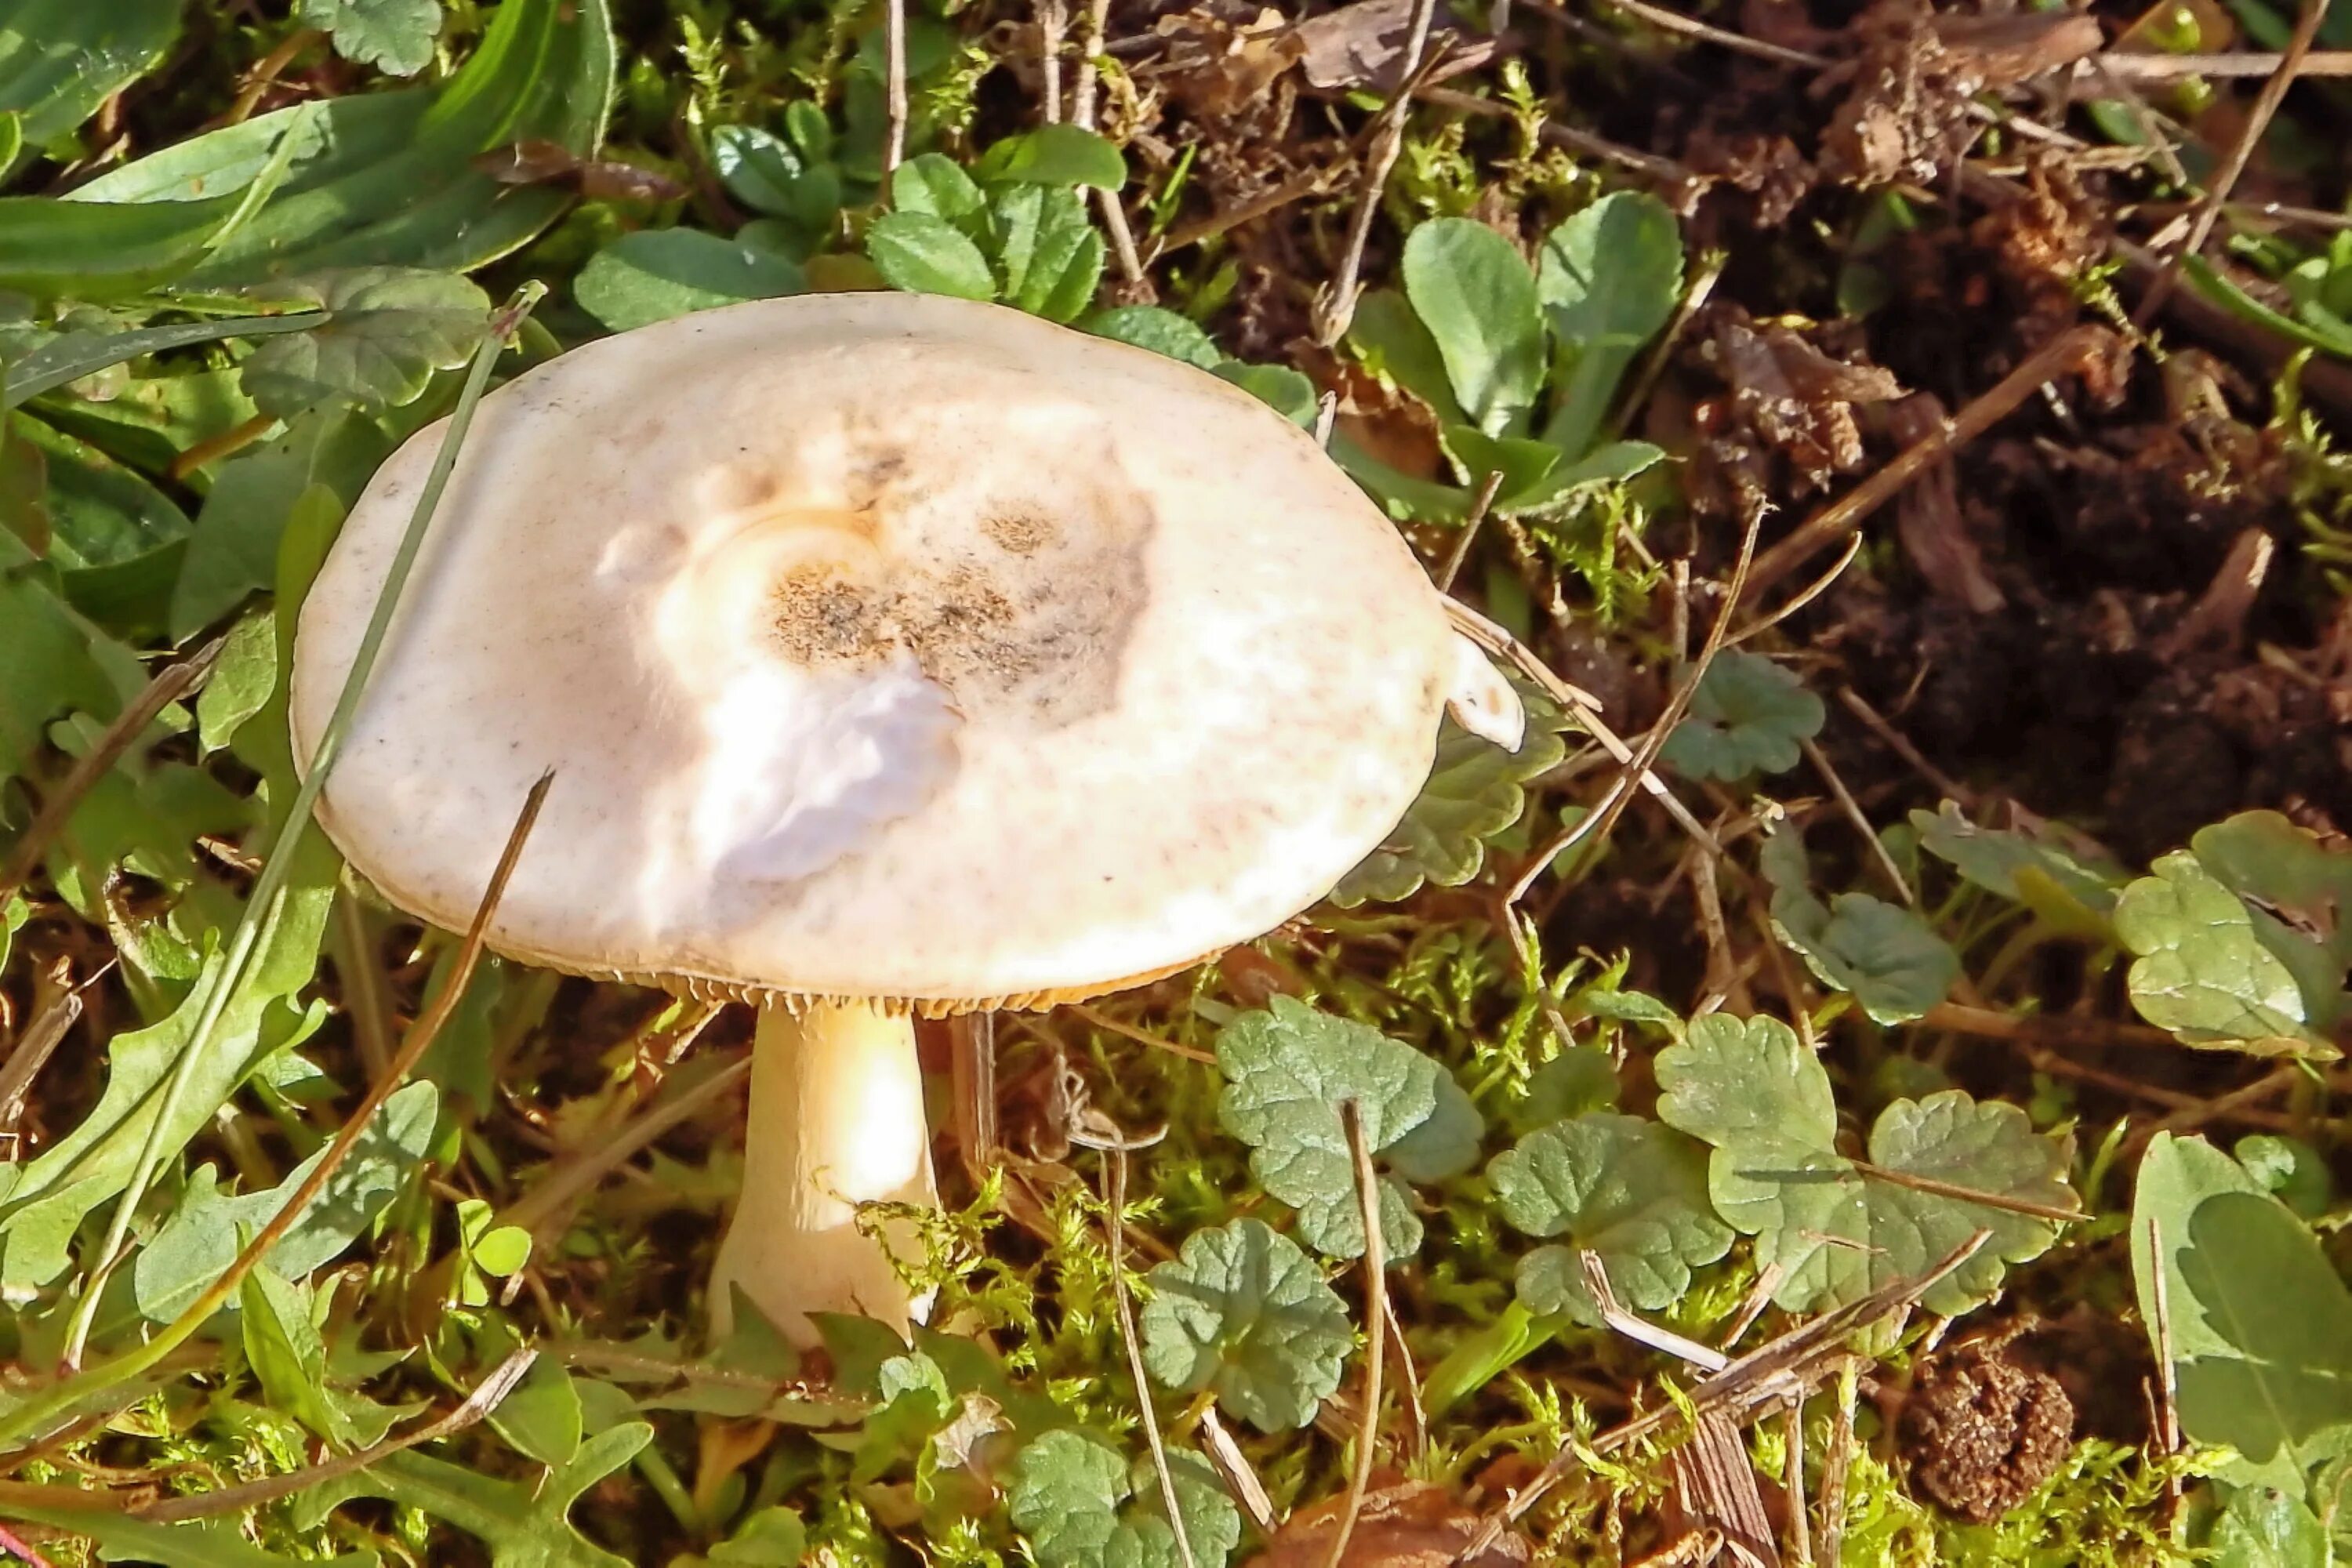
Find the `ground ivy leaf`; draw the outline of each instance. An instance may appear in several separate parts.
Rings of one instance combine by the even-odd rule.
[[[1414,227],[1405,245],[1401,270],[1406,295],[1436,344],[1456,399],[1474,425],[1489,434],[1500,435],[1522,426],[1545,377],[1545,342],[1534,274],[1512,243],[1488,226],[1467,218],[1435,218]]]
[[[1347,1310],[1304,1249],[1259,1220],[1244,1218],[1187,1237],[1177,1259],[1157,1266],[1149,1276],[1152,1295],[1139,1315],[1146,1370],[1165,1386],[1186,1394],[1213,1385],[1220,1406],[1268,1434],[1302,1428],[1311,1421],[1322,1399],[1336,1390],[1355,1334]]]
[[[1181,1561],[1173,1531],[1166,1518],[1156,1477],[1148,1460],[1131,1464],[1119,1451],[1089,1434],[1066,1429],[1044,1434],[1018,1455],[1005,1503],[1013,1523],[1027,1537],[1040,1568],[1177,1568]],[[1240,1514],[1204,1460],[1181,1448],[1167,1456],[1194,1563],[1201,1568],[1222,1568],[1242,1536]]]
[[[1383,843],[1347,875],[1330,897],[1339,907],[1352,908],[1366,901],[1398,902],[1413,895],[1425,882],[1443,887],[1463,886],[1484,867],[1487,842],[1517,822],[1525,810],[1527,783],[1559,764],[1565,753],[1566,716],[1542,694],[1523,687],[1519,693],[1528,719],[1520,750],[1511,752],[1461,729],[1450,717],[1443,721],[1433,773],[1407,813]]]
[[[1825,707],[1795,673],[1764,657],[1728,647],[1719,651],[1703,674],[1686,711],[1661,751],[1662,760],[1690,777],[1731,782],[1759,773],[1777,773],[1794,768],[1801,759],[1800,742],[1818,733],[1825,721]]]
[[[1697,1142],[1652,1121],[1598,1110],[1537,1131],[1493,1161],[1487,1171],[1507,1220],[1531,1237],[1567,1236],[1568,1245],[1542,1247],[1521,1261],[1517,1274],[1518,1297],[1532,1310],[1544,1315],[1564,1312],[1592,1328],[1603,1321],[1583,1279],[1577,1249],[1598,1252],[1612,1289],[1629,1305],[1646,1311],[1667,1308],[1688,1289],[1693,1268],[1714,1262],[1727,1253],[1735,1234],[1708,1206],[1706,1152]]]
[[[1441,1069],[1436,1083],[1436,1103],[1430,1116],[1386,1148],[1383,1162],[1391,1172],[1412,1184],[1431,1184],[1462,1173],[1476,1163],[1485,1131],[1484,1119],[1470,1098],[1450,1073]]]
[[[1759,1265],[1780,1264],[1787,1272],[1773,1300],[1792,1312],[1822,1310],[1857,1300],[1885,1283],[1920,1274],[1980,1227],[1993,1232],[1984,1248],[1924,1298],[1930,1310],[1955,1315],[1984,1300],[1998,1288],[2006,1264],[2035,1258],[2055,1239],[2054,1223],[1867,1176],[1836,1148],[1834,1110],[1827,1073],[1788,1026],[1773,1019],[1735,1020],[1714,1015],[1693,1022],[1684,1042],[1660,1051],[1655,1062],[1660,1119],[1711,1145],[1707,1190],[1720,1217],[1756,1238]],[[1869,1161],[1890,1171],[2052,1207],[2072,1206],[2065,1144],[2035,1133],[2019,1109],[1946,1090],[1921,1100],[1895,1100],[1881,1115],[1869,1138]]]
[[[2336,1049],[2309,1029],[2307,1001],[2293,972],[2256,934],[2253,912],[2190,851],[2177,851],[2156,861],[2151,875],[2127,886],[2113,917],[2117,934],[2136,957],[2128,973],[2128,991],[2135,1008],[2147,1021],[2173,1033],[2184,1045],[2270,1055],[2336,1056]]]
[[[1803,842],[1796,828],[1783,824],[1768,834],[1759,859],[1772,892],[1769,910],[1775,931],[1825,984],[1851,994],[1873,1020],[1887,1025],[1918,1018],[1943,1000],[1962,970],[1958,953],[1915,911],[1859,892],[1840,893],[1825,905],[1810,889]]]
[[[441,0],[300,0],[297,14],[303,26],[330,32],[336,53],[355,63],[375,66],[394,76],[413,76],[430,65],[442,22]]]
[[[327,322],[306,332],[280,334],[263,340],[243,363],[244,389],[262,411],[287,419],[318,404],[340,404],[372,410],[406,405],[423,393],[435,372],[464,365],[488,327],[489,302],[484,291],[460,275],[427,269],[382,267],[338,269],[253,290],[265,299],[313,304],[331,313]]]
[[[630,1568],[625,1561],[586,1542],[569,1523],[569,1509],[587,1488],[629,1462],[654,1436],[651,1425],[630,1421],[598,1432],[584,1441],[572,1461],[528,1483],[504,1481],[413,1449],[392,1454],[355,1474],[338,1478],[299,1496],[293,1507],[297,1528],[314,1529],[341,1503],[354,1498],[380,1498],[423,1512],[478,1537],[488,1547],[492,1568]]]
[[[1219,1099],[1219,1118],[1229,1132],[1252,1147],[1251,1170],[1269,1194],[1299,1210],[1301,1236],[1328,1255],[1349,1258],[1362,1254],[1363,1239],[1351,1159],[1339,1106],[1350,1099],[1360,1106],[1364,1137],[1374,1153],[1388,1150],[1439,1113],[1443,1068],[1426,1056],[1368,1026],[1319,1012],[1292,998],[1276,996],[1267,1011],[1240,1015],[1220,1031],[1216,1049],[1225,1085]],[[1402,1191],[1383,1181],[1381,1200],[1384,1237],[1394,1260],[1417,1251],[1422,1229]],[[1447,1112],[1451,1126],[1407,1152],[1416,1171],[1442,1171],[1463,1152],[1459,1106]]]
[[[2193,1442],[2229,1446],[2237,1455],[2220,1474],[2233,1484],[2278,1486],[2301,1495],[2305,1474],[2324,1461],[2352,1452],[2352,1294],[2307,1226],[2258,1184],[2242,1167],[2200,1138],[2158,1133],[2149,1143],[2137,1176],[2131,1230],[2133,1271],[2143,1322],[2155,1324],[2155,1279],[2162,1271],[2181,1427]]]
[[[1744,1020],[1716,1012],[1691,1021],[1682,1043],[1660,1052],[1655,1064],[1661,1121],[1718,1148],[1777,1138],[1800,1147],[1832,1147],[1838,1122],[1829,1076],[1787,1025],[1768,1016]]]

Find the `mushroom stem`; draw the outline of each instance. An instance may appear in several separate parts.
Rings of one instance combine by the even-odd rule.
[[[730,1328],[734,1284],[799,1346],[819,1342],[811,1311],[852,1313],[877,1319],[905,1335],[929,1313],[929,1296],[912,1296],[877,1242],[858,1232],[855,1215],[859,1203],[881,1200],[936,1205],[928,1125],[912,1021],[866,1003],[816,1004],[797,1016],[778,1005],[761,1008],[755,1036],[743,1178],[738,1204],[714,1264],[709,1300],[713,1326],[721,1336]],[[920,1258],[920,1240],[912,1223],[893,1220],[882,1227],[882,1241],[902,1259]]]

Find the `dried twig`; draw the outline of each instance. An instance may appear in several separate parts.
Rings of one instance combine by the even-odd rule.
[[[1449,594],[1470,551],[1491,510],[1505,476],[1498,470],[1487,473],[1477,490],[1472,508],[1435,579],[1435,585],[1441,594]]]
[[[1213,1066],[1218,1060],[1213,1052],[1153,1035],[1119,1020],[1092,1005],[1074,1003],[1064,1005],[1066,1010],[1092,1025],[1132,1040],[1190,1060]]]
[[[1916,909],[1918,898],[1861,807],[1818,743],[1808,737],[1799,742],[1803,754],[1827,784],[1843,814],[1864,839],[1877,864],[1906,905]]]
[[[2243,127],[2203,196],[2185,239],[2168,254],[2131,319],[2135,328],[2144,331],[2161,310],[2178,282],[2179,271],[2188,258],[2200,254],[2225,203],[2296,76],[2304,67],[2318,29],[2329,10],[2330,0],[2306,0],[2284,53],[2278,56]]]
[[[2151,1214],[2148,1226],[2151,1270],[2152,1330],[2158,1361],[2158,1434],[2168,1456],[2178,1454],[2183,1445],[2178,1408],[2178,1384],[2168,1295],[2168,1263],[2164,1251],[2160,1218]],[[2176,1506],[2181,1494],[2181,1481],[2177,1469],[2168,1477],[2168,1494]]]
[[[746,1080],[752,1067],[749,1055],[715,1071],[704,1080],[652,1107],[635,1120],[558,1159],[527,1193],[495,1216],[494,1224],[518,1226],[546,1241],[574,1203],[593,1189],[607,1174],[676,1127],[692,1119]]]
[[[906,52],[905,0],[885,0],[886,93],[886,136],[883,153],[883,170],[886,181],[903,161],[908,112]]]
[[[1325,1568],[1341,1568],[1369,1488],[1377,1447],[1386,1337],[1382,1328],[1387,1315],[1386,1256],[1379,1206],[1379,1190],[1363,1127],[1360,1103],[1351,1098],[1341,1102],[1339,1110],[1351,1153],[1364,1245],[1363,1262],[1366,1283],[1367,1350],[1360,1419],[1356,1435],[1356,1452],[1348,1489],[1325,1562]]]
[[[1885,1167],[1856,1158],[1850,1163],[1859,1173],[1892,1185],[2062,1225],[2086,1221],[2095,1216],[2078,1209],[2068,1209],[1982,1191],[1961,1184]]]
[[[1858,1380],[1850,1369],[1840,1374],[1831,1432],[1823,1459],[1821,1499],[1821,1568],[1840,1568],[1845,1523],[1845,1494],[1850,1468],[1856,1448],[1853,1426]]]
[[[1822,1359],[1856,1331],[1910,1306],[1980,1250],[1992,1233],[1980,1229],[1920,1276],[1886,1284],[1860,1300],[1822,1314],[1737,1361],[1693,1388],[1688,1405],[1702,1414],[1717,1409],[1734,1420],[1801,1393],[1827,1370]],[[1565,1448],[1500,1508],[1490,1513],[1479,1531],[1453,1557],[1454,1564],[1473,1563],[1567,1476],[1579,1460],[1575,1447]],[[1678,1419],[1684,1407],[1671,1403],[1627,1421],[1595,1437],[1586,1447],[1597,1455],[1610,1453]]]
[[[1615,1295],[1599,1254],[1591,1248],[1580,1247],[1576,1253],[1582,1279],[1605,1325],[1634,1342],[1713,1373],[1722,1372],[1731,1362],[1731,1358],[1717,1349],[1647,1321],[1624,1308]]]
[[[1973,808],[1978,799],[1975,792],[1939,770],[1922,754],[1914,744],[1851,687],[1841,687],[1837,693],[1841,703],[1880,739],[1889,749],[1940,793],[1963,806]]]
[[[1199,1426],[1202,1435],[1202,1452],[1225,1482],[1228,1489],[1261,1533],[1272,1535],[1279,1522],[1263,1483],[1235,1439],[1218,1416],[1213,1403],[1202,1407]]]
[[[2094,63],[2126,81],[2167,81],[2192,76],[2229,78],[2277,77],[2294,55],[2291,47],[2287,53],[2248,52],[2170,54],[2106,51],[2095,58]],[[2352,50],[2305,50],[2293,73],[2299,77],[2352,77]]]
[[[1124,1212],[1127,1192],[1129,1144],[1113,1142],[1100,1148],[1108,1170],[1106,1225],[1114,1301],[1129,1367],[1136,1388],[1139,1411],[1169,1522],[1175,1538],[1182,1568],[1198,1568],[1179,1500],[1153,1402],[1125,1276]]]
[[[1068,16],[1065,0],[1038,0],[1035,9],[1037,18],[1041,75],[1041,119],[1047,124],[1059,123],[1063,118],[1061,61]]]
[[[81,985],[60,991],[32,1018],[0,1067],[0,1143],[15,1137],[15,1127],[32,1081],[80,1017],[84,1008],[81,992],[99,977],[95,975]]]

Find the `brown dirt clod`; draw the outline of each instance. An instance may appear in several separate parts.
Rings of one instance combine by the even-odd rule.
[[[2070,1450],[2075,1415],[2071,1401],[2056,1379],[2017,1363],[2000,1351],[1968,1347],[1926,1363],[1904,1407],[1898,1427],[1899,1445],[1916,1486],[1946,1510],[1969,1522],[1990,1522],[2024,1502],[2053,1475]]]

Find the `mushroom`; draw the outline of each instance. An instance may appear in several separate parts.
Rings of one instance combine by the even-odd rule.
[[[1511,689],[1464,639],[1400,534],[1301,431],[1244,391],[1187,364],[995,307],[936,297],[849,294],[768,300],[687,316],[590,343],[525,374],[484,399],[319,810],[327,833],[391,902],[442,927],[464,927],[515,804],[549,767],[558,778],[487,937],[495,950],[533,963],[758,1005],[742,1190],[714,1267],[709,1311],[724,1332],[731,1284],[803,1344],[812,1310],[859,1311],[904,1331],[927,1311],[886,1256],[915,1250],[903,1217],[861,1236],[859,1204],[936,1202],[911,1013],[1042,1006],[1135,985],[1260,935],[1318,900],[1397,825],[1430,770],[1441,709],[1514,746],[1520,718]],[[295,752],[307,769],[441,436],[421,430],[383,466],[352,511],[301,609],[290,690]]]

